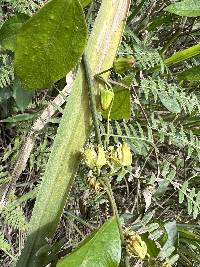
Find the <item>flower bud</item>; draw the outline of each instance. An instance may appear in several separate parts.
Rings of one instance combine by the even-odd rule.
[[[97,150],[97,157],[96,164],[97,168],[101,168],[103,166],[107,164],[106,154],[105,153],[104,149],[102,145],[98,145]]]
[[[135,59],[132,57],[120,57],[116,59],[115,60],[113,64],[113,68],[116,73],[120,73],[119,74],[124,72],[132,68],[135,63]]]
[[[106,89],[102,89],[100,95],[101,106],[102,110],[108,110],[114,98],[114,92],[110,90]]]
[[[86,149],[85,149],[83,154],[84,156],[85,161],[88,167],[91,169],[95,168],[97,159],[97,154],[93,147],[91,147]]]
[[[118,147],[117,150],[118,158],[122,166],[131,166],[132,162],[132,154],[128,145],[126,144],[128,143],[124,143]]]
[[[139,257],[139,258],[143,260],[146,257],[147,253],[147,246],[145,242],[141,239],[140,235],[139,235],[133,231],[129,231],[125,233],[125,237],[127,245],[126,246],[127,250],[131,255],[135,255]]]

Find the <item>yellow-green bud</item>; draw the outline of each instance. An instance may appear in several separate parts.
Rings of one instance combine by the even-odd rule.
[[[126,143],[124,143],[118,147],[117,150],[118,158],[122,166],[131,166],[132,162],[132,154],[129,147]]]
[[[104,149],[102,145],[98,145],[97,150],[97,157],[96,164],[97,168],[101,168],[103,166],[107,164],[106,155]]]
[[[132,57],[120,57],[116,59],[115,60],[113,64],[113,68],[116,73],[120,73],[119,74],[124,72],[132,68],[135,63],[135,59]]]
[[[141,239],[140,235],[139,235],[133,231],[129,231],[125,233],[125,237],[127,244],[127,246],[126,247],[128,252],[132,255],[132,254],[137,256],[142,259],[144,259],[146,257],[147,253],[147,246],[145,242]]]
[[[84,150],[84,155],[85,161],[89,168],[92,169],[96,167],[97,158],[97,154],[93,147],[91,147]]]
[[[102,89],[100,95],[101,106],[102,110],[108,110],[114,98],[114,92],[110,90],[104,89]]]

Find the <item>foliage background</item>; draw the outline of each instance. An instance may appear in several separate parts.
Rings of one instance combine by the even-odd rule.
[[[111,121],[110,143],[126,141],[130,146],[134,156],[134,162],[131,170],[125,170],[113,179],[112,184],[120,214],[124,221],[124,226],[138,231],[147,243],[147,235],[156,245],[152,255],[156,253],[156,247],[162,248],[156,262],[148,263],[136,258],[131,260],[139,266],[153,264],[159,264],[167,259],[174,265],[183,266],[191,266],[200,262],[199,253],[200,243],[199,228],[199,209],[200,203],[199,176],[200,168],[199,164],[200,152],[199,129],[199,81],[183,81],[178,78],[177,73],[199,65],[199,56],[192,57],[187,60],[172,66],[166,66],[164,60],[178,51],[199,44],[199,17],[192,18],[180,17],[164,11],[165,6],[176,1],[165,1],[141,0],[132,2],[130,15],[118,54],[119,56],[132,55],[136,60],[135,68],[121,75],[112,72],[111,77],[116,81],[120,81],[125,76],[130,74],[133,79],[133,85],[131,89],[132,105],[132,114],[129,120]],[[1,195],[5,185],[9,180],[9,172],[13,167],[19,150],[26,134],[34,119],[62,89],[65,81],[61,80],[50,88],[47,94],[46,90],[30,95],[22,91],[24,102],[16,89],[17,83],[14,75],[12,62],[13,54],[0,47],[0,118],[1,122],[0,155],[0,175]],[[20,253],[23,246],[35,197],[51,148],[62,112],[59,108],[55,115],[37,138],[34,150],[30,157],[28,165],[17,183],[15,193],[11,194],[9,203],[1,213],[1,230],[0,241],[2,266],[11,266]],[[70,200],[63,214],[52,244],[64,237],[65,243],[60,252],[65,251],[69,252],[93,229],[111,216],[111,210],[105,192],[96,192],[89,187],[85,177],[84,166],[80,166],[71,194]],[[0,9],[0,16],[1,24],[17,12],[21,12],[31,15],[42,5],[43,1],[17,1],[4,1]],[[88,23],[92,27],[100,2],[95,0],[90,11]],[[172,243],[167,242],[170,238],[166,229],[169,222],[177,222],[169,226],[177,231]],[[103,138],[106,131],[105,120],[101,119],[101,133]],[[89,143],[93,143],[93,136],[90,137]]]

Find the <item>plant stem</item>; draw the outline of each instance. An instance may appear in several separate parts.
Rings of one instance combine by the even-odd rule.
[[[85,55],[85,53],[82,58],[83,63],[85,72],[86,80],[88,89],[88,93],[90,102],[92,117],[95,133],[97,143],[100,144],[101,144],[101,138],[98,121],[98,115],[96,106],[95,95],[93,91],[93,78],[88,61]]]
[[[125,267],[130,267],[129,262],[129,258],[125,250],[125,246],[124,248],[125,243],[123,231],[119,215],[116,203],[112,189],[110,182],[108,177],[100,177],[100,181],[104,187],[108,195],[111,206],[112,207],[113,215],[116,216],[118,227],[120,235],[120,237],[122,245],[124,260]]]

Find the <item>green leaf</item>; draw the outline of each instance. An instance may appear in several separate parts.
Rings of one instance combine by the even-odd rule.
[[[177,52],[170,57],[164,60],[164,63],[168,66],[169,66],[179,63],[183,61],[191,58],[200,54],[200,43],[198,44],[183,50]]]
[[[177,236],[177,230],[176,221],[172,221],[172,222],[165,223],[164,226],[166,230],[168,237],[167,242],[166,240],[165,246],[167,246],[167,247],[175,245],[176,240]]]
[[[184,71],[178,73],[177,76],[179,80],[197,81],[199,81],[200,79],[200,66],[197,66],[193,67]]]
[[[179,113],[181,112],[181,108],[179,103],[175,97],[174,95],[169,95],[166,91],[162,91],[158,93],[159,98],[163,105],[168,110],[173,113]]]
[[[167,11],[174,14],[181,16],[195,17],[200,16],[200,1],[198,0],[185,0],[180,2],[174,3],[165,8],[165,11]]]
[[[20,13],[10,18],[2,25],[2,26],[0,30],[0,45],[4,48],[13,51],[15,50],[16,40],[16,36],[18,32],[22,26],[29,18],[29,16],[25,14]]]
[[[145,241],[145,242],[147,246],[147,251],[151,258],[156,258],[159,252],[159,250],[154,240],[152,240],[148,238],[148,234],[146,233],[142,235],[142,240]]]
[[[116,218],[112,218],[104,224],[99,230],[87,238],[79,248],[63,259],[59,261],[56,267],[66,267],[70,266],[77,267],[118,267],[121,257],[121,244],[119,232],[117,223]]]
[[[19,109],[19,110],[23,112],[28,106],[31,102],[32,101],[32,97],[34,93],[33,91],[28,91],[23,89],[21,85],[21,83],[19,79],[15,79],[13,86],[13,96],[17,105]]]
[[[114,97],[114,98],[110,114],[110,119],[117,120],[125,119],[127,120],[130,118],[131,114],[131,106],[130,93],[129,89],[124,88],[121,86],[118,85],[113,87]],[[121,81],[119,81],[127,87],[129,87],[131,84],[133,79],[131,76],[127,76]],[[102,111],[102,113],[103,117],[107,119],[109,111],[110,110],[105,110],[107,111]]]
[[[188,181],[185,181],[182,186],[179,190],[179,202],[180,204],[183,203],[185,197],[188,187]]]
[[[77,64],[79,59],[83,53],[86,42],[87,32],[85,20],[82,7],[78,0],[52,0],[45,5],[32,17],[24,24],[17,35],[17,37],[14,64],[16,73],[21,80],[24,87],[28,89],[44,88],[49,86],[63,77]]]
[[[84,8],[92,2],[94,0],[81,0],[80,2],[83,8]]]
[[[170,184],[176,175],[176,171],[173,169],[171,169],[167,176],[168,177],[166,177],[159,182],[159,185],[157,190],[156,191],[154,195],[157,197],[158,197],[164,194],[167,190]]]
[[[7,87],[0,88],[0,103],[2,103],[7,100],[12,96],[12,91],[10,87],[9,86]]]
[[[2,120],[0,120],[0,122],[9,123],[15,123],[17,122],[30,120],[34,119],[38,114],[33,114],[26,113],[22,114],[19,114],[15,116],[12,116]]]

